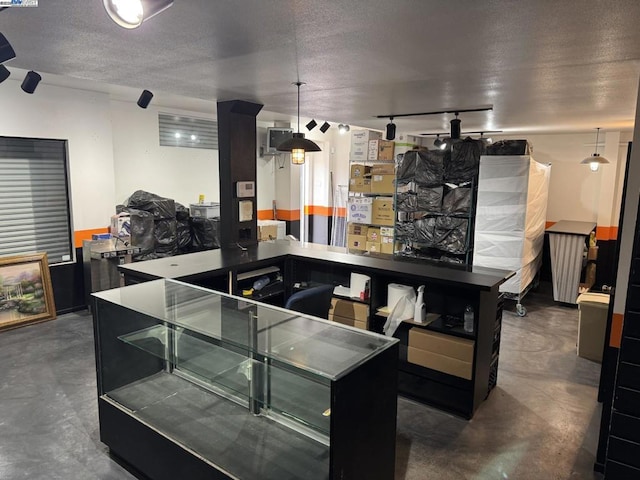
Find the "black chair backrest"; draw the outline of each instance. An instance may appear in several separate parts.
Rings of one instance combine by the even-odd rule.
[[[322,285],[320,286],[312,287],[295,293],[286,301],[285,308],[302,313],[319,317],[327,320],[330,307],[334,287],[331,285]]]

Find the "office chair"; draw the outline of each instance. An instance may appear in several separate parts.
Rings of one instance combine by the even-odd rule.
[[[295,293],[289,297],[284,308],[302,313],[319,317],[324,319],[328,319],[328,315],[331,304],[331,299],[334,287],[331,285],[322,285],[306,289]]]

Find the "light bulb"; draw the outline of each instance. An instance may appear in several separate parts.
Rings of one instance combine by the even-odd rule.
[[[291,154],[291,160],[292,164],[300,165],[305,163],[305,150],[303,149],[292,149]]]
[[[190,136],[190,137],[192,141],[195,141],[197,138],[197,136],[193,134]]]
[[[117,16],[121,18],[126,23],[132,25],[138,25],[142,22],[143,12],[142,2],[139,0],[110,0]]]
[[[593,172],[597,172],[599,169],[599,165],[601,165],[597,162],[590,162],[590,170]]]
[[[176,139],[180,139],[181,137],[181,136],[180,132],[176,132],[174,135]]]

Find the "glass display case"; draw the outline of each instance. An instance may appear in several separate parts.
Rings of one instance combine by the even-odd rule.
[[[398,340],[173,280],[163,279],[94,294],[94,320],[101,440],[119,457],[150,478],[330,479],[394,478]]]

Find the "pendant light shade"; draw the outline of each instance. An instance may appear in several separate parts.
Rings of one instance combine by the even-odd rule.
[[[607,159],[603,157],[597,152],[598,146],[599,132],[600,128],[597,128],[596,139],[595,153],[581,161],[581,165],[589,165],[591,171],[596,173],[599,169],[600,165],[604,164],[608,164],[610,163]]]
[[[104,7],[111,19],[123,28],[132,29],[139,27],[145,21],[160,13],[173,5],[173,0],[103,0]]]
[[[292,138],[284,141],[284,142],[277,146],[277,151],[291,152],[291,163],[297,165],[305,164],[305,156],[306,152],[314,152],[321,151],[320,147],[314,142],[305,138],[304,133],[300,133],[300,86],[304,84],[303,82],[295,82],[294,85],[296,85],[298,90],[297,113],[297,133],[293,133]]]

